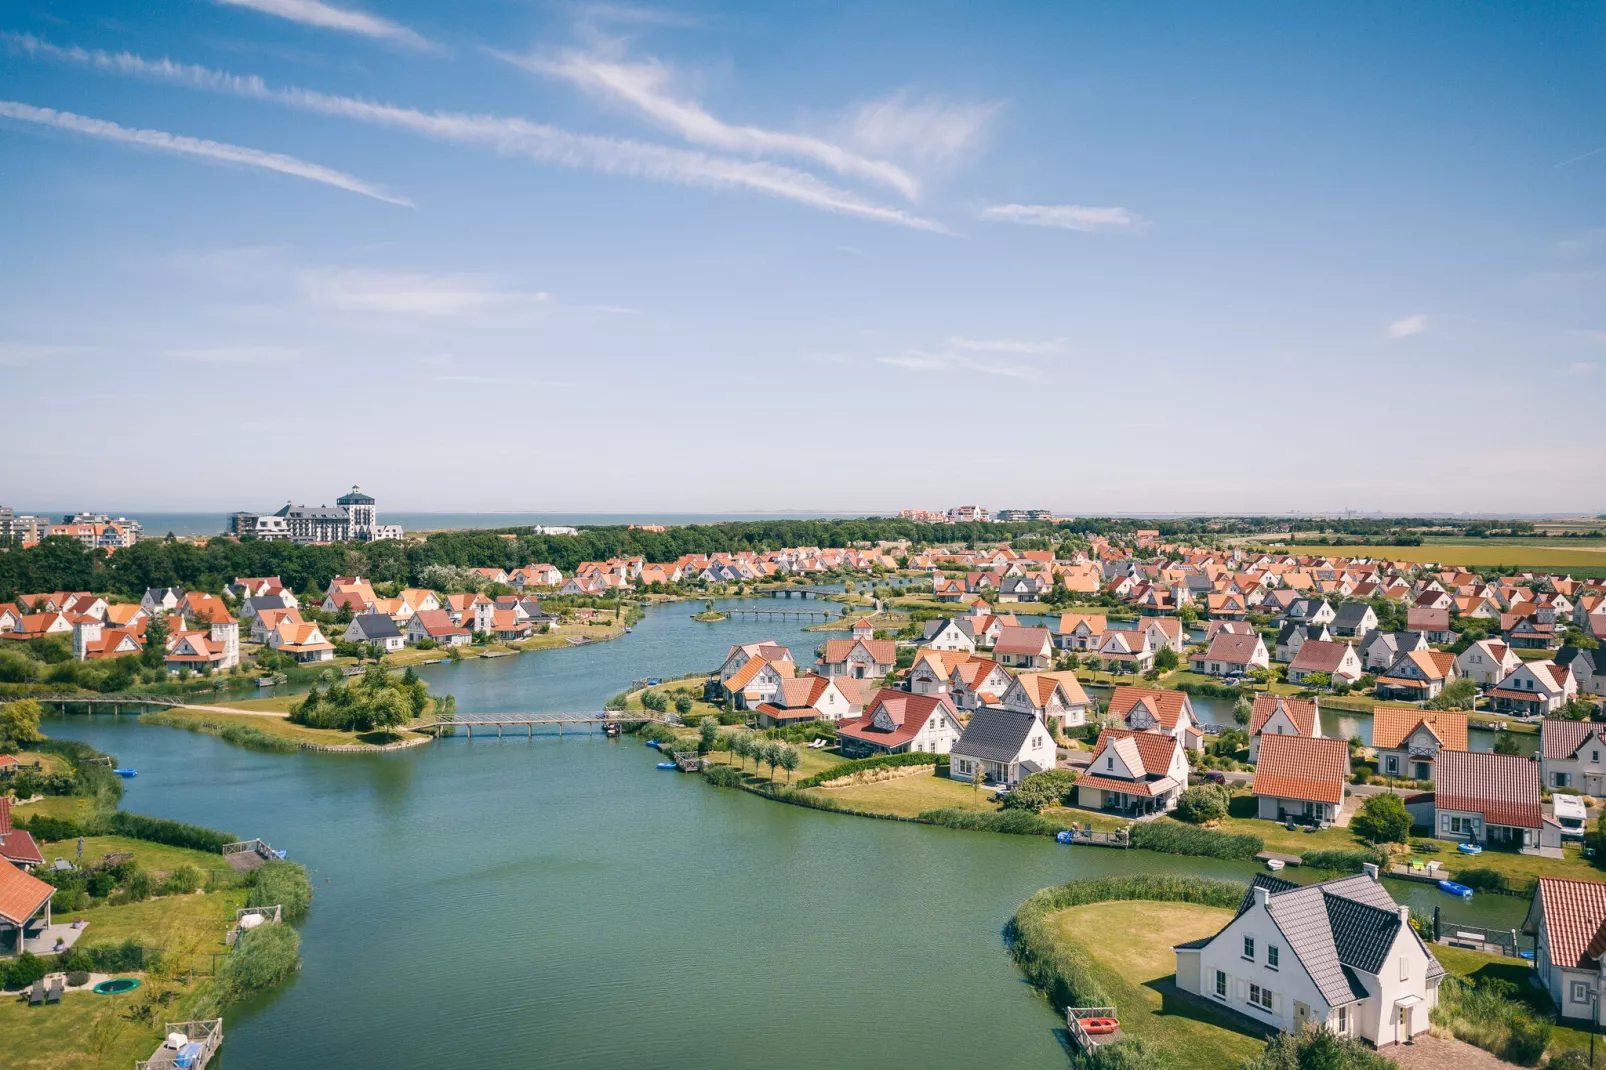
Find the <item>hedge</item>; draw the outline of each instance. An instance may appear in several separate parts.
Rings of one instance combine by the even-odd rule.
[[[1248,888],[1242,883],[1190,876],[1151,874],[1078,880],[1038,891],[1019,907],[1005,932],[1012,956],[1030,983],[1043,992],[1056,1007],[1109,1005],[1113,999],[1096,980],[1092,958],[1081,945],[1065,942],[1047,921],[1049,915],[1069,907],[1107,901],[1140,900],[1193,903],[1234,910],[1241,902]]]
[[[710,783],[719,787],[739,787],[743,782],[743,776],[735,767],[721,764],[706,764],[702,770],[704,778]]]
[[[903,752],[841,762],[796,783],[797,789],[813,787],[869,769],[892,768],[919,765],[937,765],[942,756],[926,752]]]
[[[250,890],[246,900],[246,907],[281,906],[283,921],[297,921],[306,914],[312,899],[312,887],[305,868],[297,863],[279,859],[267,861],[252,873]]]
[[[225,844],[237,842],[238,838],[232,834],[182,822],[121,811],[111,813],[107,825],[110,832],[128,837],[166,845],[219,854]]]
[[[963,830],[996,832],[1009,834],[1054,836],[1065,828],[1063,824],[1043,817],[1027,810],[981,811],[959,808],[942,808],[922,812],[917,816],[920,822]]]
[[[158,711],[152,711],[141,715],[140,720],[149,723],[192,731],[217,737],[235,745],[258,750],[285,753],[301,750],[300,744],[293,740],[270,734],[252,726],[239,723],[180,716]]]
[[[1131,830],[1131,846],[1171,854],[1209,857],[1228,860],[1250,861],[1265,848],[1261,837],[1245,833],[1230,833],[1188,825],[1170,818],[1160,818],[1152,821],[1136,823]]]
[[[1360,848],[1348,849],[1338,848],[1306,852],[1301,857],[1303,867],[1345,873],[1360,872],[1364,865],[1368,863],[1382,865],[1386,863],[1388,856],[1386,851],[1379,849],[1364,849]]]

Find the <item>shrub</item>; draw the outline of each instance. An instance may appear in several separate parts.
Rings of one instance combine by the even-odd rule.
[[[245,905],[251,907],[279,905],[282,909],[282,916],[285,921],[295,921],[305,916],[312,898],[312,888],[304,867],[297,863],[279,859],[267,861],[255,871]]]
[[[708,782],[718,787],[736,787],[741,785],[743,781],[741,773],[732,766],[720,764],[707,764],[703,770],[703,775]]]
[[[1325,1029],[1306,1029],[1294,1034],[1280,1032],[1273,1036],[1259,1055],[1244,1065],[1244,1070],[1305,1070],[1318,1067],[1324,1070],[1394,1070],[1397,1064],[1352,1037],[1340,1037]]]
[[[81,987],[87,983],[90,975],[88,971],[80,970],[75,970],[67,973],[67,984],[72,987]]]
[[[147,952],[143,946],[130,939],[119,945],[98,945],[83,950],[89,959],[92,972],[114,973],[156,968],[160,962],[160,955],[156,952]]]
[[[141,715],[140,721],[215,736],[235,745],[258,750],[286,753],[301,749],[295,741],[279,736],[275,736],[253,726],[232,722],[177,715],[160,711],[152,711]]]
[[[119,810],[110,816],[109,830],[117,834],[146,841],[211,853],[219,853],[224,845],[236,841],[237,837],[230,834],[174,820],[150,817]]]
[[[1508,996],[1508,988],[1486,983],[1475,983],[1455,977],[1447,977],[1441,982],[1438,1002],[1431,1014],[1432,1023],[1462,1040],[1489,1051],[1509,1062],[1531,1066],[1537,1064],[1549,1041],[1552,1026],[1549,1021],[1536,1018],[1528,1006]]]
[[[989,831],[1009,834],[1054,836],[1065,827],[1061,824],[1025,810],[1008,810],[996,812],[979,811],[961,808],[942,808],[922,812],[918,816],[919,822],[972,831]]]
[[[1358,873],[1366,863],[1382,865],[1387,861],[1387,852],[1379,848],[1368,849],[1344,849],[1340,848],[1311,851],[1301,855],[1303,867],[1342,873]]]
[[[1100,1046],[1086,1053],[1073,1054],[1073,1065],[1080,1070],[1170,1070],[1177,1064],[1170,1054],[1152,1045],[1141,1036],[1129,1035],[1114,1043]]]
[[[31,985],[51,970],[46,960],[36,956],[29,952],[24,953],[8,963],[0,962],[0,968],[4,968],[6,972],[2,980],[6,988],[23,988]]]
[[[1072,790],[1077,778],[1075,774],[1066,770],[1052,769],[1029,774],[1006,796],[1003,804],[1005,809],[1020,809],[1036,813],[1046,806],[1058,802]]]
[[[35,839],[42,842],[71,839],[88,833],[78,824],[70,820],[39,815],[28,819],[19,819],[14,823],[16,828],[28,830]]]
[[[1200,828],[1167,817],[1133,825],[1131,836],[1132,846],[1164,853],[1209,857],[1231,860],[1251,860],[1264,849],[1264,842],[1259,836],[1243,833],[1232,833]]]
[[[299,936],[294,928],[285,924],[269,924],[242,932],[218,971],[218,983],[223,1003],[232,1002],[251,992],[271,987],[286,979],[298,966]]]
[[[122,893],[113,900],[125,903],[143,901],[150,898],[156,887],[154,877],[146,870],[134,864],[127,876],[121,877]]]
[[[180,865],[170,872],[160,887],[160,894],[167,895],[193,893],[203,886],[204,876],[198,868],[190,865]]]
[[[863,770],[918,765],[936,765],[939,761],[939,756],[933,753],[921,752],[905,752],[907,753],[890,754],[841,762],[811,776],[798,781],[796,787],[801,789],[815,786],[852,775]]]
[[[1475,890],[1492,891],[1501,891],[1505,885],[1505,878],[1499,870],[1491,867],[1473,867],[1460,870],[1455,873],[1455,880]]]
[[[1177,819],[1195,826],[1222,819],[1227,815],[1229,795],[1224,786],[1208,783],[1188,788],[1180,794],[1175,814]]]
[[[1408,838],[1411,826],[1411,818],[1401,798],[1390,791],[1369,797],[1351,821],[1351,829],[1362,838],[1373,843],[1401,843]]]

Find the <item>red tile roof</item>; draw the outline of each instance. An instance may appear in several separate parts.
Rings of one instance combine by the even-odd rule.
[[[1303,671],[1331,673],[1337,671],[1350,648],[1349,644],[1338,641],[1328,641],[1311,639],[1305,641],[1290,664],[1290,668]]]
[[[1606,883],[1556,878],[1539,878],[1537,894],[1548,938],[1550,960],[1558,966],[1595,970],[1606,947]]]
[[[838,727],[839,734],[871,742],[882,747],[893,748],[910,742],[939,707],[947,709],[951,715],[956,711],[945,694],[919,695],[886,688],[879,690],[864,703],[864,715],[854,720],[841,722]],[[885,711],[895,727],[891,732],[873,727],[875,713]]]
[[[1539,762],[1522,756],[1445,750],[1438,755],[1435,779],[1436,807],[1442,809],[1482,813],[1486,822],[1499,825],[1538,829],[1541,825],[1541,776]]]
[[[1169,771],[1173,759],[1180,745],[1176,738],[1164,732],[1105,728],[1101,731],[1089,764],[1090,769],[1095,768],[1098,760],[1106,750],[1113,748],[1124,763],[1140,776],[1147,775],[1163,776]],[[1114,778],[1124,783],[1124,778]]]
[[[49,900],[55,889],[50,885],[26,873],[8,862],[0,861],[0,917],[14,925],[20,925]]]
[[[839,664],[847,661],[855,648],[863,646],[876,664],[892,665],[896,660],[896,642],[892,640],[828,639],[825,645],[825,652],[821,661],[825,664]]]
[[[1541,721],[1541,754],[1545,759],[1563,759],[1572,757],[1591,735],[1597,735],[1606,741],[1606,726],[1593,722],[1546,718]]]
[[[1289,717],[1298,733],[1303,736],[1314,736],[1319,716],[1318,702],[1287,698],[1280,696],[1261,694],[1254,699],[1248,732],[1251,736],[1261,731],[1267,721],[1280,709]]]
[[[1140,703],[1147,706],[1159,722],[1169,731],[1175,728],[1182,712],[1186,707],[1191,713],[1191,704],[1185,692],[1125,686],[1117,686],[1112,693],[1109,705],[1109,713],[1123,719]]]
[[[1260,639],[1257,634],[1238,634],[1219,631],[1212,640],[1208,649],[1202,657],[1206,660],[1217,661],[1233,664],[1249,664],[1257,652]]]
[[[1349,770],[1348,742],[1344,739],[1262,734],[1259,749],[1259,760],[1253,783],[1253,793],[1257,796],[1320,801],[1338,805],[1342,803],[1344,786]]]
[[[1434,711],[1413,707],[1392,706],[1379,704],[1373,709],[1373,744],[1374,748],[1389,749],[1400,747],[1418,726],[1425,723],[1440,741],[1442,748],[1466,751],[1468,724],[1466,713],[1456,711]]]
[[[1006,626],[1001,628],[997,639],[994,644],[994,654],[1028,655],[1035,656],[1044,654],[1046,644],[1048,649],[1052,650],[1052,635],[1047,628],[1033,627],[1014,627]]]

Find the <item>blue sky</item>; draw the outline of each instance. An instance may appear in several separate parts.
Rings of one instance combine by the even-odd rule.
[[[1078,512],[1332,510],[1602,511],[1606,499],[1606,9],[1590,4],[694,4],[193,0],[133,7],[103,1],[5,5],[0,25],[0,375],[10,414],[52,414],[9,441],[0,502],[67,508],[230,509],[324,500],[355,481],[398,509],[877,511],[975,502]]]

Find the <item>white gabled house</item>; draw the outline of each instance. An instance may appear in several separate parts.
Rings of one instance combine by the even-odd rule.
[[[1137,817],[1168,812],[1176,808],[1178,796],[1188,785],[1188,762],[1182,747],[1176,738],[1162,731],[1106,729],[1101,732],[1086,771],[1076,782],[1078,804],[1084,807]]]
[[[1546,718],[1541,721],[1540,755],[1544,785],[1549,788],[1571,788],[1593,796],[1606,794],[1606,744],[1606,726],[1596,722]]]
[[[1455,668],[1460,677],[1470,679],[1480,686],[1492,686],[1507,676],[1522,664],[1522,660],[1511,646],[1499,640],[1486,638],[1475,642],[1455,658]]]
[[[1012,786],[1031,773],[1054,768],[1057,760],[1056,746],[1042,720],[1033,713],[989,706],[975,712],[950,751],[950,776],[955,779],[970,781],[979,776],[991,783]]]
[[[1175,946],[1177,987],[1286,1033],[1321,1026],[1339,1035],[1357,1037],[1380,1047],[1403,1043],[1426,1031],[1445,971],[1410,925],[1409,908],[1396,903],[1380,883],[1377,865],[1367,863],[1362,874],[1305,886],[1267,875],[1257,875],[1232,921],[1214,936]]]
[[[1606,934],[1606,883],[1541,877],[1533,897],[1523,931],[1535,937],[1535,967],[1539,981],[1551,997],[1561,1019],[1606,1025]]]
[[[1087,723],[1086,713],[1090,700],[1073,672],[1023,673],[1014,678],[1000,700],[1002,707],[1015,711],[1031,713],[1045,724],[1061,732]]]
[[[1284,735],[1323,738],[1318,702],[1262,694],[1254,699],[1248,730],[1250,739],[1250,764],[1258,763],[1261,735]]]
[[[1524,661],[1487,692],[1495,710],[1532,716],[1553,713],[1570,702],[1577,694],[1577,682],[1569,667],[1557,665],[1553,660]]]

